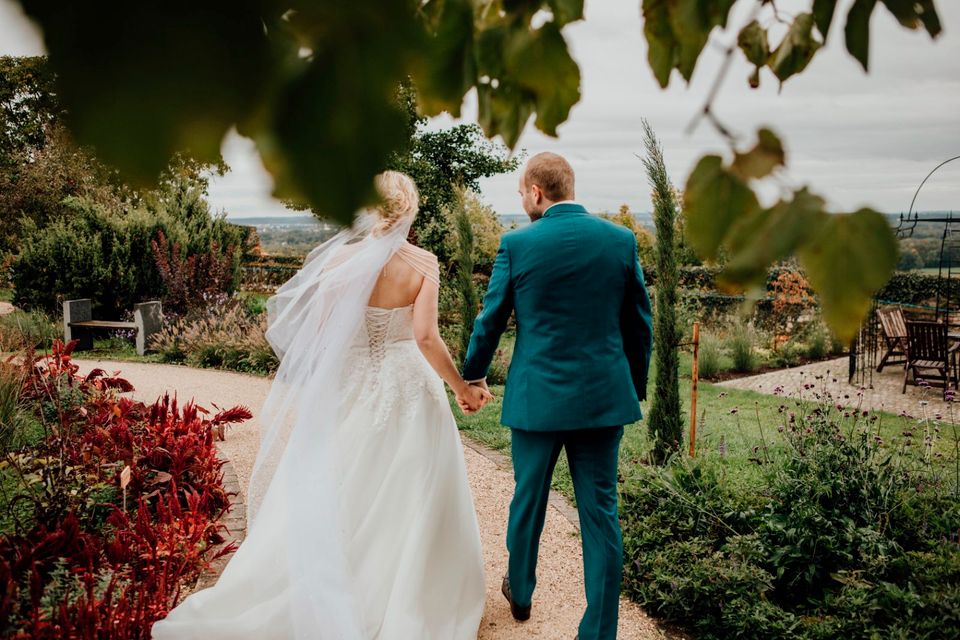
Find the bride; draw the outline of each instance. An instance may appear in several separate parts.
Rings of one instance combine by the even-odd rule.
[[[361,215],[353,226],[310,252],[302,268],[268,300],[268,339],[282,361],[261,415],[261,443],[248,490],[248,534],[214,587],[190,595],[151,629],[154,640],[214,639],[475,640],[486,596],[479,532],[457,430],[441,379],[452,387],[462,407],[477,409],[491,396],[461,379],[437,328],[439,273],[437,257],[405,241],[419,204],[416,188],[410,177],[390,170],[375,178],[382,205]]]

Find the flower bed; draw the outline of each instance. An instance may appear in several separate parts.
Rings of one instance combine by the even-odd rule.
[[[0,470],[0,511],[4,512],[0,554],[0,636],[16,638],[148,638],[152,622],[163,617],[178,598],[182,588],[196,578],[207,563],[234,550],[224,542],[219,521],[229,507],[229,495],[223,487],[222,464],[216,454],[213,431],[223,424],[241,422],[252,416],[244,406],[213,414],[191,403],[181,406],[167,395],[150,406],[119,395],[133,388],[127,381],[98,369],[82,377],[69,357],[73,346],[55,342],[52,355],[39,361],[29,353],[21,363],[6,362],[5,380],[21,380],[18,404],[21,425],[28,425],[39,435],[4,452]]]

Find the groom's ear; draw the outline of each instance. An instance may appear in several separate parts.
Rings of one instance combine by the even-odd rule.
[[[542,188],[538,185],[534,184],[530,186],[533,192],[534,200],[535,204],[539,204],[543,201],[544,195]]]

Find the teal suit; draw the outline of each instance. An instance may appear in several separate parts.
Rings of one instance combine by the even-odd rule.
[[[508,525],[509,577],[514,601],[523,607],[530,604],[534,590],[536,561],[554,465],[562,448],[566,450],[577,499],[583,540],[587,609],[579,627],[580,640],[615,639],[622,567],[622,544],[617,512],[617,456],[623,426],[641,418],[639,401],[644,399],[652,344],[651,308],[638,258],[635,235],[627,229],[592,216],[580,205],[563,202],[548,209],[540,221],[503,236],[482,310],[475,323],[463,370],[465,380],[484,378],[511,313],[516,315],[517,337],[504,395],[501,421],[512,429],[512,454],[516,484]]]

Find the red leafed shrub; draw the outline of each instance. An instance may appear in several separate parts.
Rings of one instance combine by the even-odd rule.
[[[181,406],[167,395],[150,406],[118,395],[133,388],[127,381],[98,370],[80,377],[70,355],[74,344],[56,343],[50,358],[25,357],[22,398],[44,428],[44,438],[24,449],[5,452],[3,471],[14,470],[22,485],[16,496],[0,496],[0,509],[6,509],[7,530],[0,537],[0,637],[50,639],[147,639],[153,622],[164,616],[178,597],[182,586],[195,579],[207,562],[235,550],[224,542],[219,522],[229,507],[229,495],[223,487],[221,465],[214,446],[214,433],[222,424],[247,420],[252,416],[244,406],[222,411],[209,420],[207,411],[191,403]]]
[[[164,301],[165,310],[180,313],[224,299],[235,287],[234,246],[228,246],[222,250],[217,242],[213,241],[208,252],[186,256],[186,252],[178,242],[169,240],[161,229],[150,243],[156,265],[167,291]]]

